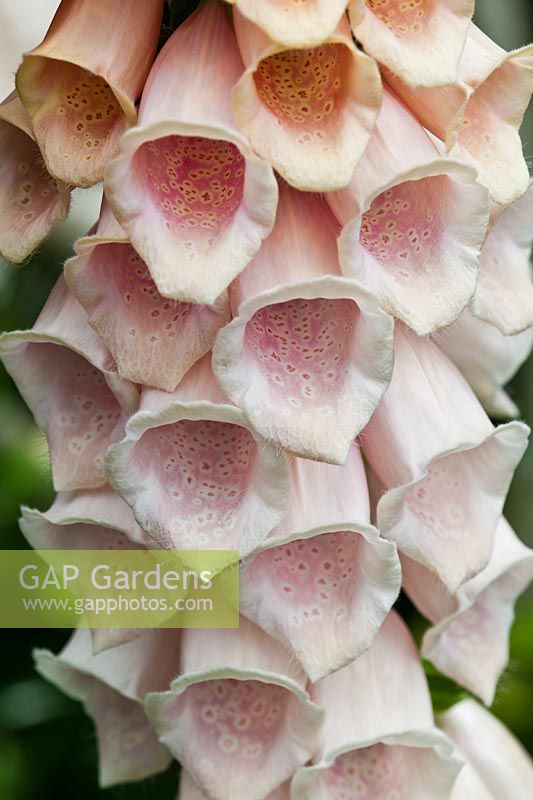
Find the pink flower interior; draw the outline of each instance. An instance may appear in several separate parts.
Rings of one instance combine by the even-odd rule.
[[[396,36],[403,39],[416,38],[424,32],[433,15],[437,0],[366,0],[366,5],[379,21],[384,25]]]

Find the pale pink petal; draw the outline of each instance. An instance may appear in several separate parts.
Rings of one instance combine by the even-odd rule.
[[[182,769],[180,773],[180,782],[177,800],[209,800],[202,790],[197,787],[187,772]],[[290,800],[290,785],[287,783],[269,794],[264,800]]]
[[[385,310],[403,321],[421,336],[451,323],[467,305],[475,291],[478,259],[488,223],[488,197],[486,189],[478,183],[475,169],[452,159],[443,158],[422,127],[403,104],[387,89],[372,139],[349,184],[344,190],[327,195],[327,200],[340,223],[344,226],[339,242],[340,261],[344,274],[357,278],[374,292]]]
[[[378,308],[375,298],[355,281],[340,277],[336,248],[336,224],[323,199],[317,195],[296,192],[285,184],[280,189],[280,204],[277,222],[273,232],[249,267],[231,287],[230,298],[235,319],[219,333],[213,350],[213,368],[222,387],[264,438],[297,455],[335,463],[343,463],[355,436],[367,422],[386,388],[391,372],[392,320]]]
[[[88,323],[87,315],[74,297],[69,293],[61,275],[32,330],[5,333],[0,338],[0,353],[4,364],[36,419],[48,437],[54,484],[57,491],[97,488],[105,483],[104,454],[110,443],[121,436],[120,423],[124,413],[130,413],[136,408],[139,393],[132,384],[122,379],[111,368],[113,360]]]
[[[420,611],[432,622],[433,626],[425,633],[421,653],[442,672],[478,696],[488,705],[492,704],[498,681],[509,660],[509,633],[514,617],[514,603],[533,578],[533,551],[522,544],[503,517],[497,528],[492,556],[486,568],[458,589],[455,595],[450,595],[434,575],[430,573],[421,565],[408,559],[402,559],[405,589]]]
[[[369,800],[406,797],[410,800],[448,800],[453,782],[462,763],[451,756],[452,745],[434,726],[430,697],[423,670],[408,630],[393,611],[385,622],[370,649],[350,665],[312,686],[311,696],[326,712],[322,747],[313,764],[298,771],[291,784],[291,800],[336,800],[359,797]]]
[[[517,334],[533,326],[533,287],[530,258],[533,239],[533,183],[526,193],[504,210],[494,223],[488,235],[482,250],[479,265],[477,288],[471,306],[471,311],[480,318],[497,326],[504,335]]]
[[[229,403],[216,383],[207,356],[191,369],[173,394],[146,389],[142,392],[140,411],[128,420],[125,439],[109,449],[106,461],[110,483],[132,508],[138,523],[163,547],[214,549],[238,549],[243,556],[252,551],[278,523],[287,511],[289,496],[289,482],[286,458],[271,447],[250,427],[240,410]]]
[[[101,180],[105,163],[116,152],[122,131],[136,120],[135,102],[139,96],[155,53],[163,10],[163,0],[129,0],[128,4],[120,0],[63,0],[43,41],[33,50],[25,55],[16,77],[17,90],[31,118],[35,136],[49,173],[68,184],[86,187]]]
[[[123,137],[119,155],[107,166],[105,178],[106,196],[136,250],[145,262],[161,295],[187,302],[211,304],[248,263],[272,228],[277,202],[277,185],[271,168],[253,153],[248,142],[235,128],[231,108],[231,88],[243,70],[232,28],[221,3],[207,0],[170,38],[156,60],[145,87],[139,114],[139,125]]]
[[[168,750],[159,742],[145,715],[141,702],[147,692],[163,688],[169,685],[177,670],[179,635],[177,631],[160,630],[146,632],[142,637],[99,654],[93,654],[89,630],[77,630],[57,657],[46,650],[34,650],[34,657],[37,671],[68,695],[83,702],[85,710],[93,719],[97,730],[100,784],[105,787],[116,783],[139,780],[166,769],[172,759]]]
[[[529,755],[518,741],[502,723],[474,700],[468,699],[457,704],[439,717],[438,723],[457,746],[462,756],[466,758],[482,785],[484,794],[469,794],[457,788],[452,795],[453,800],[529,800],[533,795],[533,764]],[[467,778],[466,788],[477,785],[476,781]],[[458,787],[465,787],[461,774],[458,783]]]
[[[523,423],[514,422],[494,428],[465,380],[433,342],[419,339],[397,326],[395,337],[395,367],[390,387],[361,438],[365,455],[385,491],[377,506],[377,526],[383,536],[396,542],[400,550],[435,573],[451,592],[486,566],[492,552],[494,535],[513,473],[526,447],[529,430]]]
[[[289,513],[241,569],[240,605],[243,613],[294,653],[311,680],[315,681],[360,656],[369,646],[398,595],[401,577],[395,545],[380,539],[377,529],[370,525],[368,495],[364,468],[359,450],[352,446],[345,466],[340,467],[294,458],[290,459],[291,481],[291,503]]]
[[[172,684],[170,692],[149,694],[145,704],[148,716],[162,742],[183,765],[195,783],[211,800],[261,800],[291,777],[318,749],[323,713],[310,699],[305,689],[305,676],[287,652],[276,642],[251,623],[242,618],[239,630],[187,630],[183,632],[181,674]]]
[[[0,253],[6,260],[18,263],[27,258],[49,233],[54,222],[66,217],[69,207],[69,193],[66,188],[52,179],[46,171],[32,133],[30,120],[15,91],[0,104]]]
[[[504,388],[528,357],[533,345],[533,329],[529,329],[515,335],[505,336],[495,326],[476,317],[467,309],[453,325],[441,332],[437,341],[440,347],[462,372],[488,413],[496,419],[520,417],[520,411]]]
[[[529,103],[533,89],[533,45],[507,53],[471,23],[456,80],[452,79],[450,85],[432,89],[413,89],[393,74],[387,74],[387,81],[412,109],[426,128],[445,142],[452,155],[471,160],[477,167],[495,202],[506,206],[526,192],[529,182],[529,173],[522,151],[522,145],[518,131]]]
[[[65,278],[71,290],[88,313],[90,323],[105,343],[115,360],[119,374],[132,381],[167,391],[173,391],[185,374],[212,346],[217,332],[230,318],[229,305],[226,292],[219,296],[213,306],[203,306],[163,298],[159,293],[146,266],[114,219],[108,207],[104,204],[95,234],[78,240],[75,246],[76,256],[68,260],[65,266]]]
[[[347,184],[367,144],[378,113],[381,100],[381,81],[376,62],[354,46],[346,17],[342,17],[333,33],[318,46],[295,49],[277,43],[240,13],[238,4],[234,13],[235,28],[246,70],[233,90],[233,107],[237,124],[250,140],[255,151],[269,162],[292,185],[300,190],[321,191],[338,189]]]
[[[399,76],[410,86],[439,86],[452,83],[456,78],[459,61],[464,47],[470,20],[474,11],[475,0],[412,0],[408,2],[401,0],[352,0],[349,6],[350,19],[356,39],[360,41],[368,53]]]

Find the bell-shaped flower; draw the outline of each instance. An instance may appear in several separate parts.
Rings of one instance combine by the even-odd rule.
[[[16,75],[17,91],[31,118],[35,136],[49,173],[67,184],[86,187],[101,181],[106,162],[116,153],[120,137],[125,129],[136,122],[136,104],[154,57],[158,40],[164,0],[66,0],[62,0],[44,40],[34,49],[25,55]]]
[[[242,619],[238,629],[186,630],[182,636],[180,676],[173,681],[169,691],[149,694],[145,703],[146,712],[161,741],[180,762],[198,787],[212,800],[263,800],[292,776],[296,769],[306,763],[319,747],[323,713],[308,697],[304,673],[285,649],[249,621]]]
[[[231,108],[231,90],[243,70],[235,37],[223,5],[213,0],[207,0],[173,34],[159,54],[147,80],[139,112],[139,124],[122,137],[119,155],[108,164],[105,176],[105,191],[115,215],[148,268],[160,294],[186,302],[213,304],[228,285],[246,266],[270,232],[274,221],[277,201],[277,185],[271,167],[255,155],[245,137],[236,129]]]
[[[109,482],[131,507],[138,523],[161,547],[183,549],[238,549],[244,556],[259,545],[286,513],[289,499],[289,478],[286,458],[269,445],[252,429],[241,411],[229,402],[217,384],[211,371],[210,360],[207,355],[189,371],[173,394],[145,388],[142,392],[139,412],[128,419],[124,439],[107,450],[106,463]]]
[[[386,89],[381,110],[371,141],[348,186],[344,190],[326,195],[328,202],[343,228],[339,241],[339,254],[343,272],[358,279],[375,293],[383,309],[404,322],[420,335],[425,335],[449,324],[458,316],[474,295],[479,254],[485,237],[489,214],[487,190],[477,182],[477,172],[473,167],[442,156],[423,128],[399,99]]]
[[[469,160],[479,169],[481,179],[485,182],[494,201],[503,205],[509,205],[526,191],[529,183],[529,171],[523,155],[519,129],[533,92],[533,44],[507,53],[475,26],[471,23],[457,76],[449,85],[438,88],[412,88],[392,74],[386,73],[386,80],[411,108],[426,128],[445,143],[452,156]]]
[[[400,567],[395,545],[380,538],[377,530],[371,525],[367,482],[360,451],[352,444],[345,466],[335,466],[292,457],[289,462],[291,477],[291,500],[289,513],[241,568],[240,611],[288,648],[302,665],[311,680],[316,681],[360,656],[370,645],[399,593],[401,578]]]
[[[337,225],[324,200],[318,195],[300,193],[283,184],[280,188],[280,205],[275,228],[250,266],[231,287],[230,298],[234,320],[218,333],[213,352],[213,369],[223,389],[265,439],[299,456],[340,464],[344,462],[354,438],[370,418],[389,382],[392,368],[392,320],[378,306],[375,298],[355,281],[341,276],[336,249]]]
[[[66,694],[83,703],[86,713],[93,719],[97,732],[99,763],[99,782],[102,787],[142,779],[165,770],[171,762],[171,755],[159,741],[144,712],[142,702],[147,692],[165,689],[177,673],[180,634],[175,630],[150,630],[134,640],[97,654],[93,654],[90,631],[78,628],[57,656],[44,649],[34,650],[36,671]]]
[[[460,755],[467,760],[458,777],[450,800],[529,800],[533,795],[533,764],[529,755],[518,741],[502,723],[488,711],[472,699],[466,699],[455,705],[443,714],[439,715],[438,724],[455,744]]]
[[[185,770],[181,769],[180,774],[180,778],[179,791],[176,800],[209,800],[208,796],[199,788],[195,784],[190,776]],[[264,800],[290,800],[290,784],[286,783],[269,794]]]
[[[402,559],[404,588],[421,613],[431,621],[432,625],[425,633],[422,645],[422,655],[431,662],[443,673],[481,698],[485,704],[490,706],[494,699],[497,683],[509,660],[509,633],[514,617],[514,605],[518,597],[527,587],[533,578],[533,550],[523,545],[503,516],[496,531],[492,556],[484,570],[460,587],[455,594],[450,594],[435,576],[419,564],[407,558]]]
[[[406,0],[350,0],[349,15],[355,37],[369,54],[412,87],[431,87],[449,84],[456,80],[459,61],[464,47],[471,18],[474,11],[475,0]]]
[[[348,0],[314,0],[310,3],[291,0],[227,0],[245,17],[265,32],[273,41],[289,47],[311,47],[320,44],[333,34],[345,12]]]
[[[381,103],[381,80],[376,63],[354,45],[347,20],[343,15],[334,31],[316,47],[281,45],[239,12],[240,2],[234,12],[235,29],[246,70],[233,90],[233,106],[236,122],[249,139],[255,151],[270,163],[292,185],[300,190],[323,191],[339,189],[347,184],[368,143]],[[328,6],[336,5],[328,0]]]
[[[494,428],[465,379],[433,342],[419,339],[398,326],[395,335],[395,368],[390,386],[361,439],[365,456],[385,491],[377,505],[377,526],[383,536],[396,542],[401,551],[436,574],[451,593],[488,564],[493,548],[494,535],[513,473],[526,448],[529,429],[524,423],[514,422]]]
[[[504,388],[529,356],[533,346],[533,328],[518,334],[506,336],[495,326],[475,316],[467,309],[452,326],[441,332],[437,340],[440,347],[459,369],[465,377],[490,416],[497,419],[514,418],[520,416],[520,411]]]
[[[121,423],[124,415],[134,411],[138,402],[138,391],[132,384],[119,377],[112,368],[112,358],[89,324],[85,311],[69,292],[61,275],[32,329],[5,333],[0,338],[0,356],[6,368],[48,439],[54,486],[57,491],[96,488],[105,484],[104,454],[111,442],[121,438]]]
[[[79,239],[75,246],[76,255],[65,263],[65,277],[67,284],[89,315],[89,321],[110,351],[116,363],[119,374],[129,380],[170,392],[174,390],[187,371],[212,347],[217,331],[230,319],[229,304],[226,291],[222,293],[212,306],[204,306],[163,298],[159,293],[146,265],[130,244],[124,232],[114,218],[108,206],[104,203],[95,234]]]
[[[462,762],[452,756],[452,745],[434,725],[430,696],[423,669],[409,632],[399,616],[391,612],[369,650],[351,664],[315,684],[310,691],[312,699],[326,712],[322,746],[312,765],[299,770],[291,783],[291,800],[337,800],[341,798],[390,798],[405,797],[411,800],[449,800],[452,786]]]
[[[472,312],[478,317],[498,327],[502,333],[508,336],[520,333],[533,326],[533,287],[531,265],[531,252],[533,240],[533,182],[527,192],[505,209],[494,221],[482,249],[479,263],[477,288],[470,307]]]
[[[0,256],[11,262],[19,263],[28,257],[49,233],[54,222],[65,218],[69,208],[69,192],[60,182],[56,182],[46,171],[31,126],[31,122],[17,95],[14,91],[0,105]]]

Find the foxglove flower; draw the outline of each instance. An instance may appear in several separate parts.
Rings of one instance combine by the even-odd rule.
[[[533,551],[522,544],[505,519],[501,518],[496,531],[492,556],[487,566],[476,576],[461,586],[454,595],[450,594],[435,576],[419,564],[408,559],[402,561],[405,589],[417,607],[431,622],[433,626],[425,632],[421,653],[442,672],[477,695],[488,705],[492,704],[498,680],[509,660],[508,641],[510,628],[513,621],[515,601],[533,579]]]
[[[187,302],[211,304],[248,263],[272,228],[277,204],[277,185],[271,168],[253,153],[248,142],[235,128],[231,108],[231,90],[243,69],[233,31],[221,5],[213,0],[207,0],[172,36],[158,56],[144,89],[139,115],[139,124],[122,138],[119,155],[107,165],[105,179],[106,196],[135,249],[146,263],[161,295]]]
[[[63,0],[43,41],[25,56],[16,76],[17,91],[31,118],[35,136],[50,174],[68,184],[87,187],[101,180],[105,164],[116,151],[121,133],[136,121],[135,102],[139,96],[155,54],[163,8],[163,0],[129,0],[128,4],[120,0]]]
[[[39,150],[35,142],[30,120],[15,91],[0,104],[0,255],[9,261],[19,263],[28,257],[48,234],[54,222],[65,218],[69,208],[69,192],[61,183],[53,180],[45,170]]]
[[[188,774],[181,769],[179,790],[177,800],[210,800],[194,783]],[[288,783],[272,792],[263,800],[290,800],[290,789]]]
[[[399,797],[402,793],[411,800],[448,800],[452,786],[462,762],[452,757],[452,745],[434,725],[430,696],[424,673],[409,633],[401,619],[393,611],[382,627],[369,651],[348,666],[314,685],[311,691],[312,699],[327,711],[321,750],[312,765],[299,770],[292,781],[291,800],[335,800],[342,797]]]
[[[378,308],[375,298],[355,281],[341,277],[336,250],[336,223],[322,198],[316,195],[299,193],[283,184],[280,189],[280,204],[275,228],[250,266],[231,287],[230,298],[234,320],[218,334],[213,353],[213,370],[229,398],[240,407],[255,429],[266,439],[297,455],[339,464],[344,462],[354,438],[367,422],[387,387],[392,367],[392,320]]]
[[[391,74],[386,77],[394,91],[404,99],[428,130],[445,142],[451,155],[473,161],[490,191],[492,199],[499,204],[508,205],[524,193],[529,185],[528,168],[522,153],[522,145],[518,131],[533,92],[533,44],[508,53],[491,40],[474,25],[470,25],[464,52],[459,65],[458,76],[450,85],[431,89],[421,88],[413,89]]]
[[[470,388],[457,370],[432,342],[419,339],[398,327],[395,334],[395,367],[390,387],[361,438],[365,455],[385,491],[377,506],[377,526],[384,537],[395,541],[401,551],[436,574],[449,591],[453,592],[487,565],[492,552],[494,535],[513,473],[526,447],[529,429],[522,423],[514,422],[494,428]]]
[[[519,417],[520,413],[518,408],[504,388],[529,356],[533,346],[533,328],[528,329],[519,334],[507,336],[502,334],[495,326],[474,316],[470,311],[466,310],[453,325],[441,332],[437,341],[440,347],[460,370],[475,392],[488,414],[498,419]]]
[[[89,630],[79,629],[73,634],[60,654],[56,656],[46,650],[38,649],[33,652],[37,671],[69,696],[82,702],[86,711],[95,723],[98,742],[99,764],[99,780],[102,787],[130,781],[136,781],[165,770],[170,764],[171,756],[167,749],[159,742],[144,713],[142,701],[148,692],[167,687],[175,675],[178,659],[179,633],[174,630],[160,630],[148,631],[134,640],[98,654],[93,654]]]
[[[173,394],[144,388],[141,395],[140,410],[127,421],[125,439],[109,448],[106,459],[107,471],[110,483],[132,508],[138,524],[156,540],[161,547],[183,549],[238,549],[243,556],[252,551],[267,535],[286,513],[289,499],[289,478],[286,458],[271,447],[250,427],[240,410],[229,403],[215,381],[211,371],[210,360],[207,355],[191,369]]]
[[[347,184],[368,143],[381,101],[381,80],[376,63],[354,45],[347,20],[343,17],[332,34],[316,47],[284,45],[276,42],[239,12],[239,3],[234,13],[235,29],[246,70],[235,87],[233,94],[233,107],[237,124],[250,140],[255,151],[269,162],[292,185],[300,190],[321,191],[339,189]]]
[[[533,792],[533,765],[528,754],[502,723],[485,709],[473,700],[467,699],[455,705],[439,718],[439,724],[457,746],[459,752],[468,762],[462,769],[453,791],[451,800],[524,800],[529,800]]]
[[[106,349],[89,325],[85,311],[67,290],[64,279],[60,276],[32,330],[6,333],[0,337],[0,355],[6,368],[48,439],[54,486],[57,491],[96,488],[105,484],[104,455],[111,442],[121,438],[121,423],[125,414],[131,413],[138,404],[138,390],[130,383],[122,379],[111,369],[112,361]]]
[[[75,246],[76,256],[65,263],[65,278],[70,288],[89,315],[89,321],[113,355],[119,374],[124,378],[166,391],[173,391],[190,367],[210,350],[218,331],[230,318],[227,293],[223,292],[211,307],[192,304],[164,298],[160,295],[146,266],[130,244],[124,232],[114,218],[108,206],[104,204],[95,234],[79,239]]]
[[[488,199],[486,190],[477,182],[477,172],[471,167],[450,158],[443,158],[422,127],[399,100],[389,91],[385,91],[381,110],[372,139],[348,186],[343,191],[327,194],[327,200],[343,228],[339,243],[340,259],[344,274],[357,278],[376,294],[383,309],[397,317],[422,336],[451,323],[471,300],[475,290],[479,253],[485,237],[488,220]]]
[[[265,800],[268,794],[278,788],[318,750],[324,713],[308,698],[304,674],[282,647],[250,622],[242,619],[239,629],[217,630],[187,630],[183,632],[180,673],[167,692],[149,694],[145,703],[147,714],[161,741],[183,765],[199,788],[212,800]]]
[[[290,459],[291,483],[291,501],[289,513],[241,568],[240,611],[288,648],[303,666],[310,679],[314,681],[346,665],[369,647],[399,592],[401,575],[395,546],[379,537],[378,531],[371,525],[367,484],[360,451],[352,446],[345,466],[338,467],[296,458]]]
[[[426,86],[439,86],[451,83],[456,79],[458,63],[465,44],[469,23],[474,11],[475,0],[439,0],[429,3],[424,0],[412,0],[405,2],[398,0],[351,0],[349,7],[350,19],[355,36],[363,45],[367,52],[413,87]]]

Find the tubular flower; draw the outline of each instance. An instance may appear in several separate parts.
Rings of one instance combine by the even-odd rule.
[[[438,341],[439,346],[460,370],[471,386],[486,410],[491,417],[501,419],[519,417],[520,411],[503,387],[507,384],[530,355],[533,345],[533,329],[528,329],[519,334],[508,336],[503,335],[495,326],[476,317],[467,309],[454,324],[440,334]]]
[[[411,108],[426,128],[445,142],[450,155],[474,161],[496,204],[508,205],[522,195],[528,187],[529,175],[518,131],[533,92],[533,44],[508,53],[471,24],[457,76],[450,85],[432,89],[426,88],[413,89],[391,74],[386,74],[387,81]]]
[[[349,15],[354,34],[369,54],[412,87],[431,87],[449,84],[456,80],[458,66],[465,43],[470,22],[476,0],[382,0],[350,0]]]
[[[181,762],[197,786],[212,800],[262,800],[281,785],[318,750],[324,713],[310,700],[305,688],[305,676],[282,647],[250,622],[242,619],[238,630],[188,630],[183,632],[180,677],[173,681],[170,691],[149,694],[145,703],[147,714],[161,741]]]
[[[477,288],[470,307],[472,312],[478,317],[498,327],[502,333],[508,336],[520,333],[533,326],[533,288],[530,258],[533,239],[533,182],[525,194],[508,206],[494,222],[482,249],[480,257]]]
[[[291,482],[291,503],[289,513],[241,569],[240,611],[288,648],[303,666],[310,679],[314,681],[346,665],[367,649],[398,595],[401,577],[398,557],[394,544],[380,539],[378,532],[370,523],[370,511],[365,472],[359,450],[352,446],[345,466],[340,467],[294,458],[290,460]]]
[[[19,263],[28,257],[49,233],[54,222],[65,218],[69,208],[69,191],[60,183],[55,181],[46,173],[39,150],[35,142],[30,120],[16,93],[12,92],[0,105],[0,255],[9,261]]]
[[[294,800],[339,800],[344,797],[396,797],[402,793],[411,800],[447,800],[462,762],[452,757],[452,745],[434,725],[430,696],[425,677],[409,633],[401,619],[393,611],[380,630],[370,650],[348,666],[314,685],[311,691],[312,699],[327,711],[321,749],[313,764],[298,771],[292,781],[290,797]]]
[[[377,526],[384,537],[395,541],[401,551],[436,574],[450,592],[455,592],[459,586],[485,568],[491,556],[495,532],[513,473],[526,447],[529,429],[523,423],[513,422],[494,428],[462,376],[432,342],[420,340],[398,328],[395,335],[395,367],[390,387],[361,438],[365,455],[385,491],[377,506]]]
[[[175,630],[160,630],[148,631],[136,639],[96,655],[92,653],[90,631],[79,629],[73,634],[60,654],[56,656],[46,650],[38,649],[33,652],[37,671],[69,696],[82,702],[87,713],[95,723],[98,742],[100,786],[105,787],[119,783],[138,780],[165,770],[171,761],[171,754],[158,740],[143,711],[142,701],[148,692],[166,687],[175,675],[178,658],[179,636]]]
[[[120,137],[125,129],[136,122],[135,102],[139,96],[155,54],[162,14],[163,0],[129,0],[128,4],[120,0],[63,0],[43,41],[25,56],[16,76],[17,91],[31,118],[35,136],[50,174],[68,184],[87,187],[101,180],[106,162],[115,154]]]
[[[253,153],[246,139],[235,129],[231,109],[230,91],[243,69],[233,31],[221,5],[212,0],[207,0],[171,37],[157,58],[144,89],[139,115],[139,125],[122,137],[119,155],[107,165],[105,179],[106,194],[116,216],[130,238],[133,246],[145,262],[161,295],[187,302],[212,304],[255,254],[273,226],[277,201],[277,185],[271,168]]]
[[[461,586],[453,596],[445,589],[436,577],[419,564],[408,559],[402,560],[405,589],[419,610],[431,621],[433,626],[424,635],[422,654],[442,672],[477,695],[488,705],[492,705],[498,680],[509,660],[508,643],[509,631],[513,621],[515,601],[533,579],[533,551],[522,544],[503,517],[497,528],[492,556],[484,570]]]
[[[348,186],[341,191],[326,195],[329,204],[343,228],[339,241],[340,262],[344,273],[357,278],[375,293],[384,309],[404,322],[421,336],[452,323],[473,297],[476,285],[478,257],[485,237],[489,213],[487,192],[477,181],[477,172],[471,167],[458,161],[442,157],[422,127],[399,100],[389,91],[385,91],[381,110],[372,139]]]
[[[186,376],[173,394],[144,388],[141,395],[140,410],[127,421],[124,440],[109,448],[106,460],[107,472],[111,485],[130,505],[137,521],[162,547],[213,549],[239,549],[242,555],[250,553],[278,523],[287,511],[289,495],[289,482],[286,458],[273,450],[249,425],[240,410],[229,403],[213,378],[209,358],[205,356]]]
[[[246,70],[233,90],[233,108],[238,126],[248,137],[255,151],[269,162],[292,185],[300,190],[319,191],[339,189],[347,184],[368,143],[381,104],[381,81],[377,64],[354,45],[346,18],[342,17],[333,33],[316,47],[284,45],[277,43],[240,13],[238,4],[234,13],[235,29]]]
[[[300,48],[318,46],[333,35],[345,11],[348,0],[314,0],[310,2],[295,0],[227,0],[246,18],[264,31],[271,40],[287,47]]]
[[[95,234],[80,239],[75,245],[76,256],[68,260],[65,266],[65,278],[70,288],[89,315],[89,321],[111,352],[121,376],[130,380],[170,392],[174,390],[185,374],[212,347],[218,329],[230,319],[227,293],[223,292],[211,307],[191,304],[163,298],[159,293],[145,264],[133,248],[108,207],[104,203]]]
[[[105,483],[104,454],[110,443],[120,438],[123,416],[134,411],[138,401],[138,391],[132,384],[122,379],[111,368],[112,359],[104,346],[90,327],[85,312],[74,297],[67,290],[64,279],[60,276],[32,330],[6,333],[0,337],[0,356],[6,368],[48,439],[54,485],[57,491],[97,488]]]
[[[467,764],[462,768],[450,800],[529,800],[533,792],[533,765],[528,754],[502,723],[474,700],[468,699],[457,704],[439,717],[439,725],[454,742],[462,756],[467,759]]]
[[[355,281],[341,277],[338,265],[335,237],[337,226],[323,199],[316,195],[299,193],[282,184],[280,191],[280,205],[275,229],[250,266],[231,287],[230,298],[235,319],[218,334],[213,351],[213,369],[225,392],[264,438],[299,456],[340,464],[344,462],[354,438],[367,422],[387,387],[392,367],[392,320],[378,308],[375,298]]]
[[[194,783],[189,774],[182,769],[180,776],[180,782],[177,800],[210,800]],[[290,800],[290,793],[289,784],[287,783],[270,793],[264,800]]]

